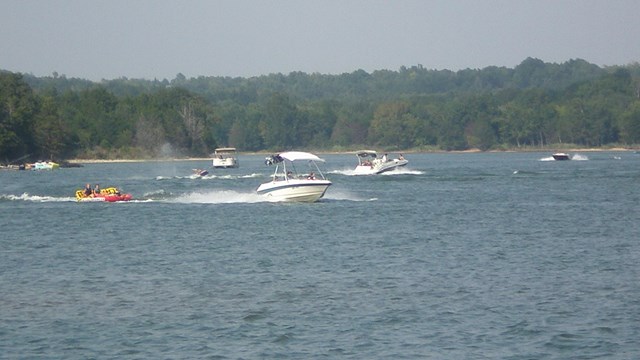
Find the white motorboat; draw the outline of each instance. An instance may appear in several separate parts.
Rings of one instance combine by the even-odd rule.
[[[205,169],[193,169],[193,174],[200,177],[208,175],[210,173]]]
[[[408,161],[401,154],[396,158],[390,159],[386,153],[382,156],[378,156],[378,152],[371,150],[361,150],[355,153],[358,159],[358,164],[354,171],[354,175],[372,175],[394,170],[400,167],[407,165]]]
[[[290,151],[266,157],[265,164],[270,165],[276,165],[275,170],[271,181],[260,185],[257,189],[257,193],[268,197],[270,201],[314,202],[324,196],[327,189],[332,183],[326,179],[318,166],[317,162],[324,162],[324,160],[313,154],[305,152]],[[306,163],[306,167],[301,165]]]
[[[219,148],[215,149],[213,156],[212,164],[214,168],[235,168],[239,167],[239,163],[236,154],[236,148],[229,147],[227,148]]]
[[[39,161],[30,165],[29,168],[33,170],[50,170],[57,169],[61,166],[59,164],[51,161]]]
[[[570,160],[570,158],[569,154],[565,153],[555,153],[551,156],[556,160]]]

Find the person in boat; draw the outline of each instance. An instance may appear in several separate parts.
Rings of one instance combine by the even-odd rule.
[[[93,196],[96,197],[94,196],[99,196],[101,191],[100,188],[99,184],[96,184],[93,191]]]
[[[307,178],[309,180],[315,180],[315,174],[312,170],[312,173],[311,171]]]
[[[399,154],[399,160],[404,160],[403,154]]]
[[[387,162],[388,160],[388,155],[389,154],[385,153],[382,158],[382,162]]]
[[[87,183],[83,192],[83,194],[85,197],[89,197],[93,195],[93,191],[90,184],[88,183]]]

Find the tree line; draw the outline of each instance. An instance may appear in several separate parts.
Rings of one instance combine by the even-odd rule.
[[[339,75],[308,74],[304,73],[274,74],[251,78],[207,77],[187,78],[179,73],[174,80],[119,79],[96,82],[53,74],[47,77],[0,71],[0,161],[9,162],[21,158],[62,160],[69,158],[155,158],[165,156],[208,156],[215,147],[234,146],[243,151],[276,151],[290,149],[343,150],[361,147],[375,147],[390,150],[421,150],[510,149],[527,147],[610,146],[633,146],[640,143],[640,64],[603,68],[579,59],[556,65],[529,58],[514,68],[492,67],[456,71],[426,69],[419,65],[394,71],[382,70],[370,73],[360,70]]]

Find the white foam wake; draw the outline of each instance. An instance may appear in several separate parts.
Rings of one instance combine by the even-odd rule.
[[[242,193],[230,190],[215,190],[217,191],[195,192],[181,195],[173,199],[169,200],[170,201],[178,203],[191,203],[212,204],[235,203],[251,203],[266,202],[267,198],[256,193]]]
[[[351,169],[339,170],[334,170],[327,172],[330,174],[336,174],[348,176],[375,176],[373,175],[382,176],[386,176],[409,175],[421,175],[425,173],[423,171],[415,170],[409,168],[403,167],[402,168],[398,168],[394,170],[385,172],[380,174],[355,174],[355,170]]]
[[[156,176],[155,180],[168,180],[177,179],[200,180],[215,180],[219,179],[228,180],[242,179],[251,178],[264,177],[264,174],[252,173],[253,174],[237,175],[228,174],[222,175],[210,174],[203,176],[198,175],[194,174],[185,176]]]
[[[587,156],[579,154],[574,154],[571,159],[574,160],[581,161],[585,161],[589,160]]]
[[[9,194],[5,195],[0,195],[0,199],[4,199],[14,201],[22,201],[43,202],[76,202],[76,197],[58,197],[38,195],[29,195],[28,193],[24,193],[21,195],[13,195]]]

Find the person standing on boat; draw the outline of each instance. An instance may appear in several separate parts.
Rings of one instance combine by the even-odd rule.
[[[383,163],[388,161],[388,155],[389,154],[385,153],[382,158],[382,161]]]

